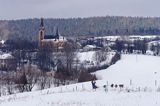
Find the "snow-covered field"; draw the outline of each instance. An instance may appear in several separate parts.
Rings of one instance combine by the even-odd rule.
[[[160,97],[159,93],[143,93],[145,92],[137,93],[126,93],[112,92],[106,93],[97,91],[95,92],[84,92],[60,93],[48,94],[33,96],[25,97],[18,99],[9,99],[9,100],[2,103],[1,106],[159,106],[160,102]]]
[[[41,91],[28,92],[19,94],[15,94],[8,96],[4,96],[0,97],[0,106],[160,106],[160,89],[158,89],[160,85],[160,67],[159,65],[160,61],[160,57],[149,56],[143,55],[122,55],[122,60],[119,61],[115,64],[111,66],[107,69],[98,71],[95,74],[101,79],[96,82],[99,87],[96,91],[92,90],[91,82],[80,83],[71,85],[63,86],[55,88],[48,89]],[[109,86],[113,83],[114,84],[124,84],[124,88],[112,88]],[[103,85],[108,85],[107,90],[106,92],[103,87]]]
[[[123,59],[119,61],[114,65],[105,70],[98,71],[96,72],[97,76],[101,77],[104,81],[104,79],[110,81],[108,82],[118,83],[122,83],[129,86],[131,81],[131,85],[140,86],[151,86],[151,87],[155,86],[155,81],[157,82],[157,86],[159,85],[160,87],[160,57],[153,56],[139,55],[123,55],[122,58]]]
[[[142,39],[141,40],[145,38],[149,39],[153,39],[160,36],[155,35],[144,35],[146,36],[138,35],[131,35],[129,36],[125,36],[123,37],[127,37],[132,40],[135,39],[140,39],[138,40]],[[99,37],[95,37],[95,39],[98,39],[103,38],[111,41],[115,41],[116,39],[122,37],[120,35],[118,36],[109,36]]]

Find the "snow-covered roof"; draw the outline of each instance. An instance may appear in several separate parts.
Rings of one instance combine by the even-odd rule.
[[[158,41],[152,41],[147,44],[151,45],[155,45],[160,44],[160,40]]]
[[[3,40],[1,40],[0,43],[3,44],[6,42]]]
[[[146,53],[148,55],[154,55],[154,52],[150,50],[147,50]]]
[[[2,54],[0,55],[0,59],[10,59],[14,57],[9,53],[4,53],[6,54]]]
[[[83,48],[96,48],[96,46],[94,45],[87,45]]]

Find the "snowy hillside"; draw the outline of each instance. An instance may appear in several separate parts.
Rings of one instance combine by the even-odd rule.
[[[41,91],[37,91],[26,93],[10,95],[11,96],[4,96],[0,97],[0,106],[160,106],[160,97],[159,93],[160,89],[158,89],[158,86],[160,86],[160,69],[159,65],[160,61],[160,57],[149,56],[141,55],[123,55],[121,60],[119,61],[115,64],[104,70],[101,70],[95,73],[101,80],[98,80],[96,84],[100,87],[96,90],[97,91],[92,90],[91,82],[80,83],[71,85],[63,86],[55,88],[48,89]],[[110,86],[112,83],[117,84],[124,84],[124,88],[113,88]],[[108,85],[106,91],[104,90],[103,85]]]
[[[101,77],[104,81],[104,79],[110,82],[121,83],[129,85],[131,80],[131,85],[142,86],[140,85],[147,86],[154,86],[155,84],[155,80],[157,81],[157,85],[159,84],[160,86],[160,66],[159,68],[160,62],[160,57],[149,56],[141,55],[123,55],[122,58],[122,60],[117,62],[115,65],[113,65],[107,69],[105,70],[98,71],[96,72],[97,76]]]

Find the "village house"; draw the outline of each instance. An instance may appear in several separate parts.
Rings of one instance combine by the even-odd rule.
[[[1,54],[0,55],[0,70],[3,71],[15,71],[17,67],[17,63],[16,58],[9,53],[3,53]]]

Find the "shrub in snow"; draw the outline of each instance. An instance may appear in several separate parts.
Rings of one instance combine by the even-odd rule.
[[[116,53],[112,59],[111,60],[111,64],[115,64],[117,61],[121,59],[121,55],[120,54],[116,52]]]
[[[95,80],[97,80],[96,76],[91,74],[86,71],[81,71],[78,78],[78,82],[83,82],[90,81],[94,79]]]
[[[159,92],[160,92],[160,87],[158,87],[156,91]]]

